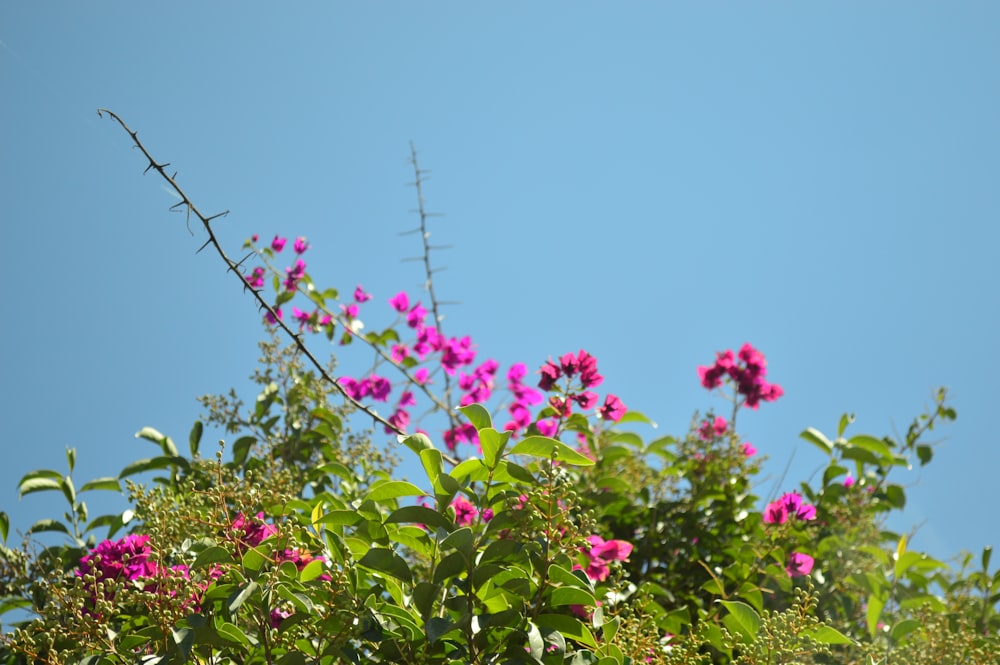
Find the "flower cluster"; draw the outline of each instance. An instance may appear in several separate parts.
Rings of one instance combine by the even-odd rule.
[[[577,569],[583,569],[589,578],[596,582],[603,582],[608,578],[610,571],[609,563],[613,561],[627,561],[632,551],[633,547],[631,543],[621,540],[605,540],[597,535],[592,535],[587,538],[590,547],[581,549],[587,562],[587,567],[578,566]]]
[[[597,406],[600,396],[586,389],[599,386],[603,381],[603,376],[597,372],[597,358],[581,349],[577,354],[567,353],[560,357],[558,364],[550,359],[538,370],[541,377],[538,384],[539,389],[547,392],[558,391],[562,396],[552,395],[547,402],[561,420],[572,415],[572,406],[574,402],[585,411],[597,407],[597,414],[600,419],[616,422],[625,414],[626,408],[619,398],[612,394],[607,394],[603,405]],[[544,426],[540,421],[537,426],[543,434],[549,435],[546,430],[558,431],[554,423],[548,423]],[[558,382],[565,378],[565,386],[559,386]]]
[[[766,382],[766,361],[764,355],[748,343],[743,345],[736,356],[731,349],[717,353],[716,362],[711,366],[698,366],[697,370],[703,387],[710,390],[718,388],[726,378],[735,384],[737,393],[743,397],[743,405],[748,408],[758,409],[760,401],[775,401],[784,394],[782,386]]]
[[[728,423],[725,418],[718,416],[711,421],[707,420],[702,421],[698,431],[701,439],[706,441],[718,437],[723,436],[727,431],[728,427]]]
[[[274,525],[264,522],[264,512],[258,512],[255,517],[248,518],[240,512],[229,526],[229,533],[231,538],[236,544],[237,550],[242,552],[249,548],[258,546],[266,539],[277,535],[278,531]]]
[[[802,497],[796,492],[784,493],[779,499],[768,504],[764,512],[763,522],[771,524],[784,524],[791,517],[801,521],[807,521],[814,520],[816,516],[816,509],[813,505],[803,503]]]

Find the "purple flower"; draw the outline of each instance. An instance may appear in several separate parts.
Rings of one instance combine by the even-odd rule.
[[[273,316],[271,312],[266,312],[264,317],[266,321],[269,325],[276,325],[278,320],[282,319],[283,315],[282,309],[278,307],[273,308],[274,314]]]
[[[427,314],[427,311],[419,302],[414,305],[407,315],[407,325],[411,328],[415,329],[419,326],[423,324]]]
[[[393,309],[400,313],[405,313],[409,308],[409,300],[407,294],[401,291],[390,299],[389,302]]]
[[[249,519],[240,512],[229,527],[231,533],[237,545],[237,549],[243,549],[257,546],[266,539],[278,534],[276,526],[263,522],[264,512],[258,512],[255,517]]]
[[[813,568],[815,559],[807,554],[792,552],[789,556],[789,562],[786,568],[787,574],[791,577],[796,577],[808,575]]]
[[[598,414],[601,419],[608,420],[616,422],[622,418],[627,410],[625,406],[618,397],[612,394],[607,394],[604,405],[598,408]]]
[[[750,442],[744,442],[740,445],[742,445],[742,449],[745,455],[748,457],[755,455],[758,451]]]
[[[293,248],[296,253],[300,255],[306,251],[309,247],[304,237],[298,237],[293,244]]]
[[[281,238],[276,235],[272,241],[271,246],[272,250],[276,252],[281,252],[286,245],[287,239],[285,238]]]
[[[462,496],[458,494],[451,504],[455,511],[455,523],[460,526],[468,526],[473,524],[479,512],[474,505]]]

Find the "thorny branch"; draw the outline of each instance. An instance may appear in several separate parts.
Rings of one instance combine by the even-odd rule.
[[[202,224],[208,236],[207,240],[198,251],[210,245],[214,248],[227,267],[227,272],[232,272],[246,289],[252,293],[258,304],[260,310],[267,312],[276,323],[290,339],[323,379],[332,385],[346,401],[397,435],[406,436],[407,433],[355,399],[330,375],[309,349],[303,340],[302,335],[293,331],[277,314],[261,293],[257,290],[249,287],[240,271],[240,266],[251,254],[237,262],[230,258],[223,249],[211,225],[212,220],[227,215],[228,211],[209,216],[205,216],[176,182],[176,172],[170,176],[165,169],[171,164],[157,162],[138,138],[137,132],[132,130],[116,113],[101,107],[96,111],[101,118],[106,114],[116,121],[131,138],[136,147],[140,149],[148,162],[143,174],[155,169],[182,200],[172,208],[186,207],[189,216],[193,214]],[[432,296],[435,318],[437,318],[437,303]],[[421,199],[422,228],[426,216],[423,212]],[[457,462],[445,456],[452,464]],[[449,409],[449,418],[454,418]],[[418,193],[419,189],[419,169],[418,171]],[[415,153],[414,164],[416,169]]]

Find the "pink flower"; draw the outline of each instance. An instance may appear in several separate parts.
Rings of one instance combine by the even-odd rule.
[[[397,344],[392,346],[391,355],[392,360],[397,363],[401,363],[409,354],[409,348],[404,344]]]
[[[556,434],[558,427],[557,422],[552,419],[544,419],[535,423],[539,431],[542,436],[551,437]]]
[[[462,496],[458,494],[452,502],[451,506],[455,509],[455,523],[460,526],[470,526],[478,516],[479,512],[474,505]]]
[[[371,299],[371,294],[365,292],[361,285],[357,285],[357,286],[354,292],[354,298],[357,303],[363,303]]]
[[[264,318],[266,322],[270,325],[276,325],[277,321],[282,319],[283,315],[282,309],[278,307],[273,308],[274,314],[273,316],[271,312],[265,312]]]
[[[848,488],[854,485],[856,481],[849,473],[844,479],[843,484],[844,488]]]
[[[248,285],[255,289],[263,288],[264,284],[265,269],[262,267],[255,267],[251,275],[244,276],[244,278]]]
[[[616,422],[623,417],[627,410],[625,406],[618,397],[612,394],[607,394],[604,405],[598,409],[598,414],[601,419]]]
[[[285,238],[281,238],[276,235],[271,243],[271,247],[274,252],[281,252],[285,246],[287,239]]]
[[[298,237],[293,244],[293,249],[297,254],[301,254],[305,252],[309,247],[304,237]]]
[[[703,421],[699,429],[699,435],[701,439],[708,440],[725,434],[728,427],[727,421],[722,416],[716,416],[712,422],[707,420]]]
[[[785,570],[790,577],[796,577],[808,575],[814,567],[814,558],[806,554],[796,552],[792,552],[789,556],[789,562]]]
[[[427,310],[418,303],[414,305],[407,315],[407,325],[411,328],[415,329],[419,326],[422,325],[427,314]]]
[[[404,391],[399,398],[398,407],[414,406],[417,404],[416,400],[412,391]]]
[[[626,561],[633,548],[632,544],[621,540],[612,540],[606,541],[598,535],[592,535],[587,539],[592,547],[583,550],[585,557],[589,560],[585,572],[591,580],[602,582],[606,580],[610,572],[610,568],[608,564],[612,561]]]
[[[303,279],[305,275],[306,264],[302,259],[297,259],[295,265],[285,269],[287,277],[284,282],[287,291],[291,292],[296,290],[299,282]]]
[[[759,451],[749,442],[742,442],[742,449],[745,455],[749,457],[754,455]]]
[[[372,399],[376,401],[387,401],[391,388],[391,383],[388,379],[373,374],[368,380],[371,387],[371,391]]]
[[[388,422],[397,429],[404,432],[410,420],[410,416],[408,412],[401,408],[397,408],[393,415],[388,418]],[[390,434],[394,431],[391,427],[384,427],[385,433]]]
[[[768,505],[764,512],[764,523],[782,524],[787,521],[789,517],[793,516],[802,521],[814,520],[816,516],[815,506],[803,503],[802,498],[798,493],[793,492],[783,494],[780,498]]]
[[[263,522],[264,512],[258,512],[255,518],[248,519],[240,512],[229,527],[232,537],[236,541],[237,549],[242,550],[248,547],[255,547],[259,545],[266,539],[278,534],[276,526]]]
[[[253,243],[257,243],[259,240],[259,234],[252,234],[251,239],[251,240]]]
[[[401,291],[389,300],[389,304],[399,313],[405,313],[409,307],[409,300],[407,294]]]
[[[592,409],[596,406],[599,399],[598,395],[596,393],[589,391],[585,391],[571,396],[571,399],[577,402],[581,409],[586,410]]]
[[[548,391],[552,389],[556,382],[562,375],[562,368],[549,360],[539,371],[541,378],[537,386],[544,391]]]
[[[413,378],[416,383],[420,385],[426,385],[429,381],[429,371],[426,367],[421,367],[416,370],[413,375]]]
[[[132,580],[156,576],[157,572],[156,562],[150,560],[151,550],[148,544],[149,535],[129,535],[117,541],[105,540],[88,554],[80,559],[80,567],[74,572],[78,578],[91,573],[95,574],[98,581],[123,579]]]

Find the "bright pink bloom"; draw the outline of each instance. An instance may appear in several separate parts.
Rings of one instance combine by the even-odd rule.
[[[260,545],[266,539],[276,535],[278,531],[275,525],[264,523],[264,512],[258,512],[255,517],[249,519],[240,512],[229,527],[232,536],[236,543],[239,550]]]
[[[608,420],[616,422],[622,418],[627,410],[625,406],[618,397],[612,394],[607,394],[604,405],[598,409],[598,414],[601,419]]]
[[[803,553],[793,552],[789,556],[789,562],[786,567],[786,571],[790,577],[795,577],[808,575],[813,568],[815,559],[813,557]]]
[[[401,408],[397,408],[393,415],[388,418],[388,422],[400,431],[405,431],[410,420],[410,416],[408,412]],[[386,425],[384,428],[386,434],[391,434],[394,430]]]
[[[764,523],[782,524],[793,516],[797,519],[803,521],[815,520],[816,514],[815,506],[803,503],[800,495],[796,492],[784,493],[779,499],[767,505],[764,514]]]
[[[404,344],[397,344],[392,346],[391,355],[392,360],[397,363],[401,363],[409,354],[409,348]]]
[[[748,458],[754,455],[759,451],[749,442],[742,442],[742,448],[744,453]]]
[[[389,300],[389,304],[399,313],[405,313],[409,307],[409,302],[408,295],[404,292],[400,292]]]
[[[426,367],[421,367],[416,370],[413,375],[413,378],[416,383],[420,385],[426,385],[429,381],[429,371]]]
[[[846,488],[848,488],[854,485],[856,481],[849,473],[845,478],[842,485]]]
[[[80,565],[74,573],[78,578],[94,572],[98,581],[123,579],[132,580],[156,576],[157,570],[156,562],[150,560],[151,550],[148,544],[149,535],[129,535],[117,541],[105,540],[87,555],[80,559]]]
[[[535,423],[539,431],[542,436],[551,437],[556,434],[558,427],[557,422],[552,419],[544,419]]]
[[[353,303],[349,305],[345,305],[341,304],[340,307],[346,319],[350,321],[358,317],[359,311],[358,305]]]
[[[420,301],[414,305],[407,315],[407,325],[411,328],[415,329],[419,326],[422,325],[427,315],[427,310],[421,306]]]
[[[589,391],[586,391],[570,396],[579,405],[582,410],[589,410],[595,407],[599,399],[598,395],[596,393]]]
[[[283,315],[282,309],[278,307],[273,308],[274,314],[273,316],[271,312],[265,312],[264,318],[266,322],[270,325],[276,325],[277,321],[282,319]]]
[[[473,524],[479,513],[475,506],[461,495],[457,495],[451,505],[455,510],[455,523],[460,526],[468,526]]]
[[[548,391],[552,389],[555,384],[562,375],[562,368],[549,360],[539,371],[541,378],[537,386],[544,391]]]
[[[259,240],[259,234],[252,234],[251,239],[251,240],[253,243],[257,243]]]
[[[255,267],[251,275],[244,276],[244,278],[248,285],[255,289],[263,288],[264,284],[265,269],[262,267]]]
[[[296,253],[300,255],[306,251],[309,247],[304,237],[298,237],[293,244],[293,248]]]
[[[401,395],[399,399],[398,406],[401,407],[411,406],[415,406],[417,402],[412,391],[404,391]]]
[[[391,388],[391,382],[386,378],[375,375],[373,375],[367,380],[371,388],[372,399],[376,401],[387,401]]]
[[[306,264],[302,259],[297,259],[295,265],[285,269],[287,277],[284,282],[287,291],[291,292],[296,290],[299,282],[303,279],[305,275]]]
[[[274,252],[280,252],[284,249],[287,239],[285,238],[281,238],[276,235],[272,241],[271,247]]]
[[[713,421],[704,420],[699,429],[699,435],[701,439],[708,440],[725,434],[728,427],[727,421],[722,416],[716,416]]]
[[[371,294],[365,292],[361,285],[357,285],[353,295],[354,299],[357,303],[363,303],[371,299]]]

